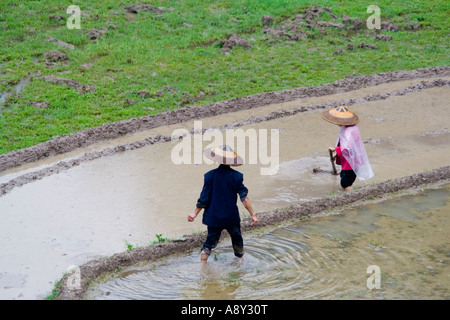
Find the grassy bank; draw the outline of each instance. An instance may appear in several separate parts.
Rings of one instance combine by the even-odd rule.
[[[57,136],[119,120],[153,114],[187,105],[198,105],[257,93],[323,84],[352,75],[449,65],[449,23],[447,17],[450,6],[446,0],[432,1],[326,1],[250,0],[239,1],[235,0],[126,1],[110,0],[101,1],[73,0],[17,1],[5,0],[0,5],[0,111],[0,154],[30,146]],[[345,24],[346,28],[295,26],[296,31],[285,29],[287,33],[278,37],[275,32],[316,5],[332,9],[323,10],[316,16],[317,20]],[[377,4],[381,10],[381,21],[393,21],[398,30],[368,30],[364,21],[371,15],[365,11],[370,4]],[[93,86],[95,91],[80,93],[74,87],[45,81],[42,77],[51,75]],[[66,8],[73,3],[81,8],[81,29],[68,29]],[[249,46],[238,45],[227,51],[222,50],[223,41],[233,34],[240,36]],[[130,13],[124,7],[139,3],[146,3],[163,9]],[[343,14],[364,22],[364,29],[352,29],[343,18]],[[46,58],[44,53],[55,49],[68,56],[59,60]],[[89,29],[107,30],[94,41],[87,36]],[[49,36],[74,45],[73,50],[47,40]],[[271,32],[263,27],[262,18],[265,14],[272,17]],[[393,36],[391,41],[377,40],[375,34]],[[19,92],[21,81],[29,79],[23,90]],[[295,40],[289,37],[299,31],[302,36]],[[357,47],[362,43],[376,45],[376,49],[365,46]],[[307,23],[304,18],[296,21]]]

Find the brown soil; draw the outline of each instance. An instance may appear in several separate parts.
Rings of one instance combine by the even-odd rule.
[[[82,94],[90,92],[96,92],[96,90],[93,86],[85,84],[82,84],[76,81],[64,78],[57,77],[52,75],[53,76],[44,76],[43,79],[48,82],[59,84],[63,84],[76,89],[76,91],[80,94]]]
[[[43,54],[46,59],[44,63],[44,66],[48,68],[53,68],[51,67],[57,66],[57,62],[63,63],[67,63],[69,59],[68,55],[59,51],[55,50],[53,51],[48,51]]]
[[[100,29],[92,29],[88,30],[87,35],[88,38],[92,40],[97,40],[98,38],[106,33],[108,29],[104,27]]]
[[[259,225],[252,228],[250,217],[243,219],[241,223],[243,232],[279,223],[289,219],[303,218],[313,214],[359,201],[376,198],[380,198],[387,194],[441,181],[450,179],[450,165],[425,173],[421,173],[393,180],[386,181],[375,185],[370,185],[351,191],[339,196],[326,197],[296,205],[283,209],[278,209],[271,212],[258,213]],[[116,254],[108,258],[91,261],[80,266],[81,285],[79,290],[73,289],[68,284],[71,274],[66,274],[61,280],[60,292],[57,298],[63,300],[82,299],[89,283],[105,273],[114,271],[120,266],[126,266],[146,261],[152,261],[169,255],[191,251],[200,248],[207,234],[203,233],[184,236],[184,241],[168,241]]]
[[[390,41],[392,40],[392,36],[382,34],[378,34],[374,36],[376,37],[375,38],[378,40],[386,41]]]
[[[226,52],[232,49],[236,46],[249,47],[249,48],[252,47],[245,39],[234,34],[227,39],[222,42],[222,46],[221,50],[224,52]]]
[[[63,47],[65,47],[73,50],[76,47],[72,44],[70,44],[62,41],[56,38],[51,37],[47,37],[46,40],[48,42],[55,42],[59,45]]]
[[[170,10],[174,10],[172,8],[158,7],[154,7],[148,4],[141,4],[137,5],[130,5],[124,8],[125,11],[129,13],[136,14],[142,11],[149,11],[159,15],[163,13],[167,10],[172,11]]]
[[[47,59],[48,60],[52,62],[62,61],[69,60],[68,55],[57,50],[52,50],[54,51],[48,51],[44,53],[44,55]]]
[[[41,101],[30,101],[29,104],[30,106],[40,109],[47,109],[49,108],[49,104],[47,102]]]
[[[364,32],[365,23],[361,20],[350,17],[344,14],[340,17],[332,13],[332,8],[315,5],[313,9],[305,9],[304,14],[298,14],[293,18],[286,19],[278,26],[274,26],[274,22],[271,16],[262,16],[262,29],[264,33],[271,35],[273,39],[279,40],[296,41],[310,37],[316,37],[320,35],[311,31],[316,30],[320,31],[320,34],[325,34],[328,28],[343,30],[342,36],[347,37],[359,32]],[[384,21],[381,26],[381,30],[392,31],[399,31],[401,27],[395,24],[390,21]],[[409,30],[416,30],[421,26],[415,21],[413,25],[409,25],[404,29]],[[392,37],[381,34],[381,37],[375,39],[387,41],[388,38],[392,39]],[[413,21],[409,17],[407,21]]]
[[[352,41],[351,37],[356,34],[361,33],[372,36],[377,40],[382,41],[392,41],[392,36],[381,33],[383,31],[397,31],[401,30],[410,31],[415,31],[420,28],[420,24],[407,17],[404,18],[406,24],[401,26],[387,20],[382,22],[379,30],[374,34],[366,33],[365,21],[348,16],[344,14],[339,17],[332,13],[332,8],[316,5],[311,9],[306,8],[302,14],[298,14],[294,17],[283,20],[281,23],[276,25],[272,17],[266,15],[262,17],[262,31],[269,36],[266,41],[299,41],[303,39],[320,37],[328,33],[329,29],[339,29],[339,36],[344,38],[348,41]],[[358,45],[349,44],[346,50],[351,50],[358,48],[378,49],[377,44],[370,44],[361,43]],[[337,55],[345,52],[345,48],[339,48],[332,54]]]
[[[0,155],[0,171],[12,168],[52,156],[69,152],[81,147],[85,147],[95,143],[124,136],[141,131],[167,125],[180,123],[191,120],[204,118],[209,116],[223,114],[260,107],[266,105],[286,102],[309,97],[316,97],[351,91],[366,87],[390,82],[420,78],[429,78],[450,75],[450,66],[443,66],[406,71],[397,71],[347,78],[330,83],[314,87],[303,87],[276,92],[267,92],[239,98],[235,98],[206,105],[184,107],[176,110],[171,110],[155,115],[146,116],[107,124],[94,128],[83,130],[69,135],[61,136],[46,142],[27,148],[13,151],[9,153]],[[69,85],[82,92],[95,89],[72,80],[50,76],[44,79],[54,83]],[[377,97],[373,96],[367,99],[383,99],[383,94]],[[411,92],[419,88],[410,88]]]

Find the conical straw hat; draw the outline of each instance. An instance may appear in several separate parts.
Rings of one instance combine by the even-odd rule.
[[[339,106],[337,107],[323,112],[322,114],[322,118],[327,121],[329,122],[337,125],[348,126],[356,125],[359,121],[359,117],[354,113],[347,109],[347,108],[343,106]]]
[[[203,154],[208,158],[220,164],[223,164],[233,166],[238,166],[243,164],[244,163],[243,159],[234,152],[229,146],[225,145],[222,145],[217,147],[205,149]]]

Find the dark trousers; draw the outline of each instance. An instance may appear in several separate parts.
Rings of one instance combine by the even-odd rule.
[[[356,179],[357,176],[353,170],[341,170],[340,174],[341,180],[341,186],[342,188],[346,188],[352,185]]]
[[[207,254],[211,254],[211,250],[216,247],[220,239],[221,233],[224,229],[229,233],[232,242],[234,253],[236,257],[242,257],[244,253],[243,244],[243,240],[241,232],[240,225],[234,225],[236,226],[222,227],[212,227],[208,226],[207,231],[207,238],[202,248],[202,252]]]

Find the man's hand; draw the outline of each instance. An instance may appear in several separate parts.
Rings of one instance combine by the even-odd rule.
[[[252,226],[254,226],[258,223],[258,219],[255,214],[251,203],[249,197],[248,199],[248,195],[242,202],[245,208],[247,209],[251,216],[252,220]]]
[[[193,222],[199,213],[202,209],[203,208],[196,207],[193,213],[189,214],[187,218],[188,222]]]
[[[257,215],[253,215],[252,218],[252,226],[253,226],[257,225],[259,221],[257,217],[255,216]]]

